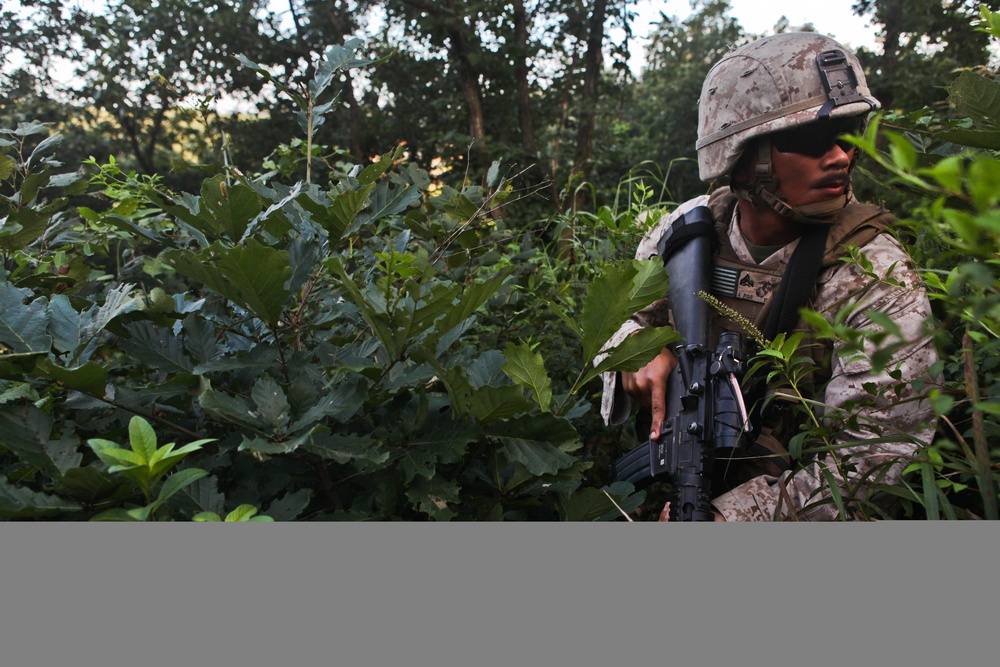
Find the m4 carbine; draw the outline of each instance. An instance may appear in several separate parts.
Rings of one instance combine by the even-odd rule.
[[[672,347],[679,364],[668,380],[666,414],[658,440],[651,440],[639,445],[615,463],[612,472],[612,481],[629,481],[638,489],[657,481],[669,482],[672,487],[670,521],[712,521],[711,490],[712,470],[715,459],[742,453],[750,427],[739,381],[745,371],[742,337],[736,332],[723,332],[717,341],[709,341],[711,307],[698,293],[709,293],[713,259],[714,227],[710,210],[702,205],[693,209],[680,218],[665,232],[658,245],[669,279],[669,298],[676,330],[681,334],[681,342]]]

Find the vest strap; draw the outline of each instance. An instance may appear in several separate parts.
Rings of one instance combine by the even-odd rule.
[[[795,327],[799,320],[799,311],[807,302],[813,290],[819,273],[830,227],[829,225],[807,226],[788,263],[776,293],[772,297],[772,304],[762,333],[766,339],[772,340],[780,333],[787,333]]]

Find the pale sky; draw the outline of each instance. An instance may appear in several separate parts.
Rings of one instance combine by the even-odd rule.
[[[774,26],[782,16],[786,17],[793,28],[811,21],[818,32],[831,35],[840,42],[854,49],[863,46],[873,49],[877,44],[875,29],[864,19],[855,15],[852,11],[853,0],[729,0],[732,14],[747,32],[759,34],[771,32]],[[636,36],[643,37],[651,31],[650,22],[659,20],[659,12],[683,19],[692,13],[690,0],[639,0],[636,7],[639,14],[632,29]]]

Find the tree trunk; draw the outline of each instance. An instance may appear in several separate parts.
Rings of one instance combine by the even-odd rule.
[[[517,102],[522,147],[530,157],[533,163],[537,161],[538,153],[533,126],[533,116],[530,97],[528,55],[528,22],[523,0],[512,0],[515,38],[515,73],[517,84],[516,98]]]
[[[880,101],[885,109],[891,108],[894,97],[891,84],[894,79],[899,57],[900,41],[902,30],[904,4],[902,0],[889,0],[884,3],[885,9],[884,17],[883,46],[883,55],[881,65],[880,79],[888,83],[880,92]]]
[[[479,71],[470,64],[474,49],[468,38],[469,28],[465,23],[463,15],[453,0],[448,0],[447,7],[450,20],[448,33],[449,49],[449,59],[458,76],[467,111],[469,132],[472,143],[470,158],[473,163],[485,163],[487,154],[485,142],[486,135],[482,101],[482,93],[479,81]]]
[[[578,128],[576,152],[573,171],[586,176],[592,151],[598,95],[598,84],[602,71],[603,60],[602,51],[604,32],[604,25],[607,15],[607,0],[595,0],[594,8],[589,21],[589,28],[585,61],[585,75],[581,103],[580,124]]]
[[[598,85],[603,65],[602,50],[604,34],[604,25],[607,15],[607,0],[595,0],[593,11],[590,17],[585,62],[584,84],[580,104],[580,123],[578,127],[576,150],[573,167],[570,174],[571,181],[577,177],[586,178],[589,170],[589,162],[592,153],[598,95]],[[560,253],[573,261],[572,242],[576,231],[568,224],[563,230],[559,243]],[[572,211],[579,211],[586,203],[586,188],[578,188],[574,194]]]

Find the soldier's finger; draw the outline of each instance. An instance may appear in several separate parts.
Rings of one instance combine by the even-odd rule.
[[[666,406],[666,381],[656,381],[652,383],[650,397],[650,406],[652,414],[652,423],[650,435],[650,439],[658,439],[660,436],[660,428],[662,423],[665,418]]]

